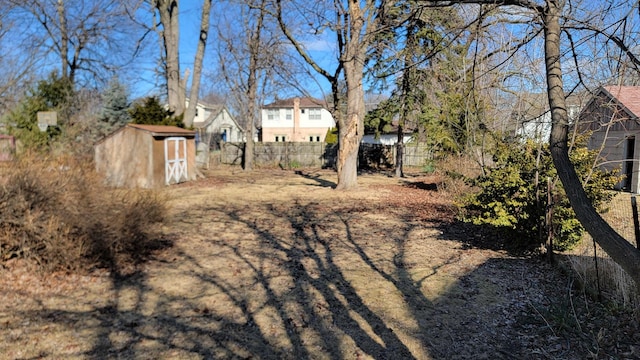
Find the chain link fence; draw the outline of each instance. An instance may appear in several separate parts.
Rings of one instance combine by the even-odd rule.
[[[585,292],[589,292],[601,299],[605,299],[620,306],[636,309],[640,308],[640,299],[633,281],[618,264],[614,262],[600,246],[595,243],[590,235],[585,234],[582,244],[566,255]],[[633,207],[632,206],[632,199],[636,195],[625,192],[618,192],[602,214],[606,222],[635,247],[637,246]]]

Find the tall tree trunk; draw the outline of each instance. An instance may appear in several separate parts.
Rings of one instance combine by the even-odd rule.
[[[358,152],[364,126],[364,93],[362,83],[362,65],[357,64],[355,59],[345,63],[345,72],[347,80],[347,115],[341,119],[339,126],[339,146],[337,167],[338,177],[337,190],[347,190],[357,187]]]
[[[625,270],[638,286],[640,286],[640,252],[614,230],[598,213],[592,205],[585,192],[582,184],[568,155],[568,117],[563,86],[560,59],[560,45],[561,29],[559,19],[564,1],[558,0],[547,0],[545,10],[543,14],[545,41],[545,62],[547,75],[548,95],[552,118],[552,126],[550,138],[550,147],[553,161],[570,203],[579,221],[598,244],[607,252],[609,256]]]
[[[248,45],[249,51],[249,63],[246,94],[248,103],[246,118],[247,120],[245,132],[245,146],[243,154],[243,170],[248,171],[253,170],[254,164],[254,133],[256,110],[256,106],[258,95],[258,82],[257,77],[260,70],[260,53],[262,49],[261,38],[266,8],[266,0],[260,2],[259,11],[255,26],[250,36]],[[245,26],[248,30],[251,26]]]
[[[363,79],[364,61],[367,43],[361,38],[365,23],[359,2],[349,1],[349,33],[350,38],[346,45],[345,53],[343,55],[344,72],[346,81],[347,112],[345,117],[340,119],[339,130],[339,146],[337,166],[338,180],[336,190],[347,190],[357,187],[358,153],[364,130],[364,119],[365,113]]]
[[[245,146],[243,156],[244,156],[243,164],[244,162],[243,170],[248,171],[252,171],[254,167],[254,147],[255,149],[254,139],[255,131],[253,123],[253,115],[247,123],[248,129],[245,129]],[[253,109],[255,105],[249,105],[249,109]]]
[[[69,79],[69,64],[68,60],[69,42],[69,36],[66,17],[66,12],[65,7],[64,0],[57,0],[57,11],[60,25],[60,47],[61,69],[61,74],[63,78],[71,80],[72,85],[73,83],[73,79]]]
[[[250,58],[249,71],[247,85],[247,107],[245,137],[245,143],[243,155],[243,170],[248,171],[252,171],[254,167],[254,135],[257,92],[257,81],[256,77],[258,62],[258,54],[253,52],[254,48],[250,46],[252,53]],[[260,48],[259,44],[256,44],[255,51]]]
[[[189,100],[189,104],[186,110],[183,120],[185,127],[190,128],[193,124],[197,102],[198,102],[203,60],[208,38],[212,0],[205,0],[203,6],[200,30],[200,34],[194,62],[194,70],[190,92]]]
[[[167,84],[166,84],[169,107],[169,109],[175,116],[183,114],[185,104],[184,99],[184,89],[180,80],[179,47],[179,21],[178,0],[157,0],[156,3],[163,29],[162,32],[165,49],[165,67]]]

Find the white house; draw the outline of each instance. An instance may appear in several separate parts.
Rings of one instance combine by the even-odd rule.
[[[512,109],[512,117],[515,121],[516,126],[515,133],[516,137],[523,139],[529,139],[542,142],[548,141],[551,131],[551,113],[549,109],[548,99],[546,93],[523,93],[518,101],[514,105]],[[573,123],[577,118],[582,107],[583,100],[583,96],[578,95],[574,95],[567,98],[567,109],[570,122]]]
[[[365,128],[365,133],[361,141],[364,144],[377,144],[389,146],[392,145],[396,145],[398,142],[399,116],[395,115],[390,124],[385,125],[383,130],[376,133],[375,130]],[[414,139],[414,134],[415,124],[407,122],[403,127],[403,144],[411,143]]]
[[[237,122],[224,105],[220,104],[207,104],[202,102],[198,102],[193,124],[198,134],[198,142],[205,142],[215,146],[221,142],[244,142],[244,131]]]
[[[380,134],[377,139],[375,134],[365,134],[362,139],[361,143],[371,144],[392,145],[396,145],[398,141],[398,134],[388,133],[384,134]],[[413,141],[413,135],[405,133],[403,137],[403,143],[405,144],[409,143]]]
[[[264,106],[261,110],[261,122],[262,126],[261,135],[261,142],[324,142],[328,130],[335,127],[335,121],[330,112],[326,109],[326,105],[324,101],[307,97],[299,98],[282,99]]]
[[[245,142],[243,130],[225,106],[221,104],[208,104],[199,101],[197,105],[193,125],[196,131],[196,162],[199,167],[208,167],[210,150],[219,150],[222,142]],[[186,104],[188,107],[188,99]]]

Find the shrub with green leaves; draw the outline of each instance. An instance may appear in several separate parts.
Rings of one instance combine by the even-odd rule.
[[[328,144],[337,144],[339,135],[338,134],[338,129],[335,127],[328,129],[325,139],[325,143]]]
[[[162,125],[175,126],[184,128],[184,124],[182,120],[183,115],[173,116],[172,112],[170,111],[162,105],[157,97],[152,96],[146,98],[140,102],[134,103],[132,107],[129,111],[133,124]]]
[[[10,133],[16,136],[25,148],[33,150],[41,150],[45,149],[60,137],[62,128],[66,126],[70,118],[77,109],[74,103],[74,89],[69,80],[53,73],[45,80],[39,81],[36,87],[28,92],[20,104],[9,113],[4,120],[8,125]],[[58,115],[58,125],[49,127],[46,131],[39,131],[37,116],[39,111],[55,111]]]
[[[551,179],[552,213],[552,227],[554,234],[554,250],[566,250],[578,243],[584,231],[570,205],[559,180],[547,145],[543,145],[528,141],[523,144],[512,142],[497,142],[492,166],[486,168],[485,174],[466,181],[479,190],[462,198],[461,207],[463,219],[477,225],[485,225],[494,228],[503,236],[513,239],[514,245],[533,248],[543,243],[546,239],[545,221],[548,193],[547,179]],[[616,173],[606,172],[592,168],[596,154],[584,148],[584,141],[580,141],[569,154],[578,174],[582,178],[586,192],[596,208],[603,206],[612,196],[611,188],[620,180]]]

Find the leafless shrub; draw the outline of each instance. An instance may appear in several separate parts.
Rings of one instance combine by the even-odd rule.
[[[92,169],[90,162],[73,157],[62,157],[54,159],[45,159],[32,155],[25,155],[10,168],[5,168],[0,183],[0,262],[17,257],[31,261],[43,270],[85,270],[94,267],[118,268],[141,260],[158,246],[158,225],[165,220],[166,200],[156,192],[139,190],[121,191],[105,188]]]
[[[570,267],[577,278],[582,289],[586,292],[607,302],[617,307],[629,309],[636,311],[640,310],[640,299],[638,296],[638,290],[630,276],[616,263],[610,258],[606,254],[598,245],[597,250],[597,265],[593,253],[593,243],[591,239],[587,237],[579,248],[575,250],[569,255],[565,257]]]
[[[438,161],[437,167],[438,171],[443,175],[442,189],[456,199],[461,195],[466,194],[471,190],[471,186],[466,183],[465,179],[475,177],[481,173],[481,169],[477,162],[469,156],[461,155],[450,155]]]
[[[613,261],[601,247],[596,244],[594,249],[594,241],[589,235],[585,235],[581,243],[573,250],[565,254],[568,264],[585,292],[601,298],[611,304],[622,308],[631,309],[640,314],[640,293],[632,279],[618,264]],[[633,217],[630,200],[631,194],[621,192],[616,194],[608,205],[608,211],[602,214],[603,218],[620,234],[632,243],[634,243]]]

